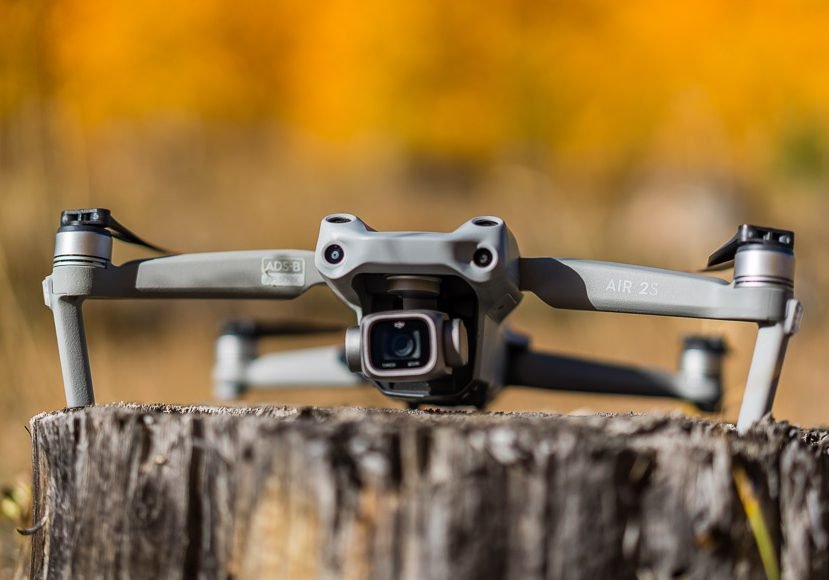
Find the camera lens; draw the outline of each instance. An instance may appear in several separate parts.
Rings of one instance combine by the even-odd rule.
[[[398,318],[388,319],[372,323],[368,343],[371,363],[375,368],[384,370],[405,369],[414,369],[423,367],[430,359],[432,348],[428,323],[424,320],[415,316],[402,315]]]
[[[387,361],[407,361],[419,358],[422,329],[418,328],[419,324],[417,323],[397,321],[383,333],[381,338],[384,357]]]
[[[408,332],[394,335],[391,339],[390,349],[394,356],[401,358],[409,357],[413,352],[415,348],[415,338]]]

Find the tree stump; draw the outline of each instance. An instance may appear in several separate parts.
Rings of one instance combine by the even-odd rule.
[[[563,416],[535,413],[501,414],[352,409],[231,408],[112,405],[42,414],[32,419],[35,514],[31,569],[32,578],[609,578],[775,578],[829,578],[829,438],[825,431],[805,430],[768,420],[741,438],[731,426],[677,416]]]

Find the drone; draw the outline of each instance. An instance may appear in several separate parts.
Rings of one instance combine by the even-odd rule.
[[[771,410],[789,338],[799,329],[803,308],[794,295],[794,232],[745,224],[709,258],[707,271],[733,268],[732,282],[711,275],[592,260],[521,256],[516,239],[503,220],[493,216],[475,217],[450,232],[379,232],[351,213],[332,214],[322,219],[316,250],[263,250],[174,254],[147,242],[119,223],[106,208],[63,210],[57,232],[52,272],[43,281],[44,300],[53,313],[67,406],[78,407],[95,404],[82,309],[86,299],[246,299],[291,300],[322,284],[355,313],[356,325],[346,328],[344,342],[336,346],[257,355],[257,341],[264,336],[308,332],[300,327],[242,321],[229,324],[217,339],[214,387],[221,398],[237,398],[247,389],[273,384],[342,385],[373,384],[382,394],[415,408],[421,405],[485,407],[506,385],[539,389],[665,397],[686,401],[705,411],[718,410],[722,397],[722,362],[727,349],[722,337],[686,336],[677,372],[627,366],[536,351],[527,336],[515,332],[505,323],[528,291],[552,308],[754,322],[759,328],[736,428],[742,433]],[[114,265],[112,261],[113,239],[135,244],[166,255]]]

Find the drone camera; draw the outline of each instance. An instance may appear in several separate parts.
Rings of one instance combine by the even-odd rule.
[[[370,332],[369,359],[373,368],[386,370],[421,369],[429,365],[432,358],[432,341],[428,338],[432,333],[432,329],[426,320],[415,317],[406,317],[398,319],[390,319],[376,322]]]
[[[346,358],[352,371],[363,373],[367,378],[389,382],[413,382],[430,380],[451,374],[454,367],[464,366],[468,361],[468,339],[466,329],[460,319],[450,320],[445,313],[429,310],[399,310],[368,315],[363,318],[359,327],[352,327],[346,333]]]

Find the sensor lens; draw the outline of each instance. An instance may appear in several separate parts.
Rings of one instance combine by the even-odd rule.
[[[327,262],[331,264],[338,264],[343,260],[344,256],[344,251],[342,247],[336,244],[332,244],[325,249],[324,256]]]
[[[493,260],[493,256],[491,251],[485,248],[480,248],[473,254],[473,261],[477,266],[482,267],[487,267],[491,264]]]

